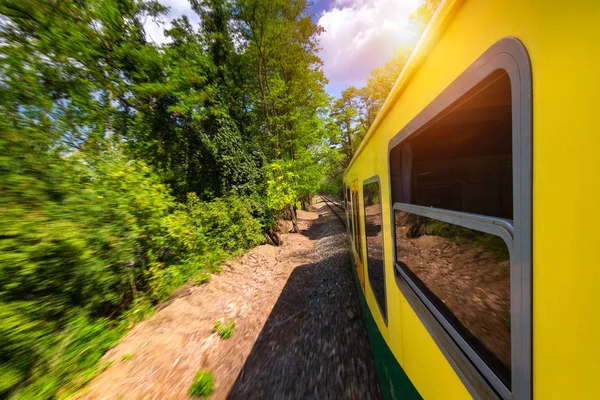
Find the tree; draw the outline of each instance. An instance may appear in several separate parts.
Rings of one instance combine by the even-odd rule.
[[[146,45],[141,19],[146,17],[157,18],[167,10],[154,1],[143,3],[132,0],[105,0],[101,2],[68,0],[60,2],[45,0],[36,1],[30,0],[21,1],[7,0],[0,5],[0,13],[11,21],[2,25],[2,36],[5,40],[1,50],[7,62],[1,64],[0,71],[3,82],[3,106],[23,124],[34,119],[18,118],[26,112],[31,118],[35,113],[37,121],[48,121],[48,134],[52,139],[73,149],[99,150],[106,138],[114,134],[120,121],[118,114],[127,109],[131,91],[132,74],[141,60],[153,60],[154,49]],[[153,68],[151,64],[142,69],[147,71]]]
[[[343,157],[330,157],[331,162],[340,162],[340,165],[331,165],[327,168],[328,172],[326,182],[337,187],[328,187],[330,192],[339,192],[341,187],[341,181],[339,177],[350,162],[355,152],[376,118],[408,60],[414,48],[415,43],[410,43],[397,49],[391,59],[382,67],[378,67],[371,71],[365,86],[359,89],[352,86],[342,91],[340,97],[334,100],[330,108],[329,115],[336,124],[337,129],[330,129],[328,140],[330,147],[341,152]],[[425,0],[410,17],[414,30],[421,36],[435,12],[441,0]]]
[[[422,4],[410,15],[410,20],[412,24],[416,27],[419,33],[422,33],[433,16],[435,12],[441,1],[442,0],[424,0]]]
[[[396,50],[392,58],[382,67],[378,67],[373,70],[367,80],[367,85],[361,89],[362,115],[363,122],[367,130],[371,126],[397,80],[402,70],[406,64],[412,51],[412,46],[408,45]]]
[[[345,155],[345,163],[347,166],[354,154],[365,132],[365,127],[361,115],[362,108],[361,97],[361,91],[352,86],[342,91],[340,98],[334,102],[331,112],[331,116],[335,122],[338,128],[339,137],[336,141],[341,144],[340,149]]]
[[[5,228],[0,237],[0,316],[3,322],[0,331],[0,398],[53,398],[70,394],[92,377],[103,352],[112,346],[130,322],[197,272],[215,267],[229,254],[261,243],[264,229],[272,224],[262,196],[264,155],[253,141],[242,136],[225,99],[232,94],[229,76],[214,63],[221,50],[208,51],[212,42],[194,30],[186,17],[175,21],[167,33],[172,42],[161,48],[145,40],[143,18],[161,18],[166,9],[155,2],[132,0],[7,0],[0,3],[0,189],[0,223]]]
[[[324,90],[325,78],[321,69],[321,61],[318,56],[318,37],[322,29],[313,22],[305,0],[288,1],[280,0],[266,2],[258,0],[239,0],[236,15],[240,35],[246,39],[247,47],[244,52],[243,61],[252,68],[253,75],[249,86],[254,100],[252,110],[252,131],[257,134],[265,152],[271,159],[281,158],[294,160],[300,147],[306,147],[318,138],[312,133],[320,131],[320,113],[327,105],[327,96]]]

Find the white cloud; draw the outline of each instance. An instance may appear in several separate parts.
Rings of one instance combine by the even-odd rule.
[[[165,18],[165,24],[159,24],[149,18],[144,22],[144,26],[147,40],[152,41],[158,44],[162,44],[168,41],[164,34],[164,29],[168,29],[170,26],[170,22],[174,19],[186,15],[194,27],[197,28],[200,22],[200,18],[192,9],[188,1],[189,0],[158,0],[161,4],[171,8]]]
[[[324,73],[330,81],[330,92],[338,92],[340,88],[352,85],[363,85],[370,71],[376,67],[382,65],[392,57],[394,49],[417,38],[409,23],[409,16],[420,4],[421,0],[334,0],[332,9],[322,13],[317,23],[327,30],[321,36],[321,50],[320,55],[324,62]]]

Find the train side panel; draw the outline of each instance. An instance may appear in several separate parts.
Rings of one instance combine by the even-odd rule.
[[[421,396],[427,399],[471,398],[470,394],[398,287],[393,267],[390,185],[388,171],[388,144],[394,136],[494,43],[506,37],[515,37],[523,43],[529,55],[532,68],[533,100],[533,354],[533,397],[546,399],[591,398],[597,396],[596,376],[600,370],[600,346],[597,339],[600,323],[597,315],[597,291],[600,274],[600,253],[597,249],[600,210],[598,206],[600,159],[600,135],[596,134],[597,95],[600,91],[600,52],[596,51],[599,36],[600,3],[592,1],[561,2],[557,1],[468,1],[454,6],[456,13],[421,66],[413,76],[346,173],[344,181],[363,180],[378,175],[381,183],[383,230],[385,249],[385,274],[388,309],[387,326],[380,314],[369,281],[365,278],[365,298],[374,322],[386,345]],[[363,210],[359,209],[360,223],[364,224]],[[362,245],[364,249],[364,226]]]

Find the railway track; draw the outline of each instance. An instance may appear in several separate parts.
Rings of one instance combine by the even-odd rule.
[[[326,203],[326,204],[336,215],[340,220],[345,227],[346,227],[345,211],[345,208],[339,204],[323,195],[320,195],[322,201]]]

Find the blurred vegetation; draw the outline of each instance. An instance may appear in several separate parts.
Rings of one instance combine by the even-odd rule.
[[[155,1],[129,0],[5,0],[0,3],[0,219],[0,243],[0,398],[45,399],[68,397],[110,364],[99,365],[100,358],[133,324],[151,315],[155,305],[186,281],[206,282],[224,259],[263,242],[277,215],[295,216],[294,210],[315,194],[335,152],[328,140],[332,126],[325,118],[329,102],[317,52],[320,28],[313,23],[306,1],[216,0],[190,0],[202,23],[196,29],[186,16],[172,20],[165,31],[167,42],[160,45],[147,40],[143,22],[148,19],[164,23],[167,9]]]
[[[215,382],[213,374],[209,371],[204,370],[200,370],[197,372],[191,387],[190,385],[189,393],[192,397],[196,397],[207,398],[211,395],[214,390]]]
[[[413,214],[405,213],[405,220],[403,224],[408,226],[407,237],[412,238],[417,238],[424,235],[443,237],[448,239],[459,245],[467,246],[473,249],[479,249],[488,252],[496,261],[508,260],[510,257],[509,250],[503,239],[498,236],[434,219],[420,216]]]
[[[80,154],[65,156],[47,150],[32,154],[29,150],[36,145],[10,129],[3,129],[0,144],[3,160],[0,169],[2,187],[0,223],[5,228],[0,236],[0,263],[1,267],[0,308],[3,322],[0,329],[0,356],[4,361],[0,376],[4,392],[17,385],[12,396],[22,398],[50,398],[56,393],[81,384],[93,377],[94,367],[101,355],[114,344],[129,325],[144,318],[151,310],[151,306],[164,299],[177,287],[198,271],[215,271],[226,257],[261,243],[263,239],[263,222],[266,211],[256,199],[235,195],[230,195],[203,202],[192,192],[185,203],[177,203],[144,162],[129,160],[117,149],[105,150],[100,157],[84,157]]]
[[[339,196],[343,171],[381,106],[408,55],[408,49],[373,73],[365,89],[348,88],[334,104],[323,88],[326,82],[318,55],[320,27],[315,24],[306,0],[189,0],[201,23],[196,29],[186,15],[166,23],[167,8],[152,0],[3,0],[0,4],[0,225],[0,359],[0,398],[40,399],[67,398],[111,363],[98,364],[100,359],[133,324],[153,314],[154,306],[184,282],[206,283],[224,259],[259,244],[272,235],[276,217],[295,218],[295,209],[306,206],[319,189]],[[148,41],[143,22],[149,19],[165,25],[165,44]],[[201,374],[189,393],[207,395],[215,384],[210,374]]]
[[[226,339],[230,338],[232,334],[235,327],[235,322],[231,319],[229,319],[225,322],[221,321],[217,321],[214,323],[213,332],[217,333],[222,339]]]

